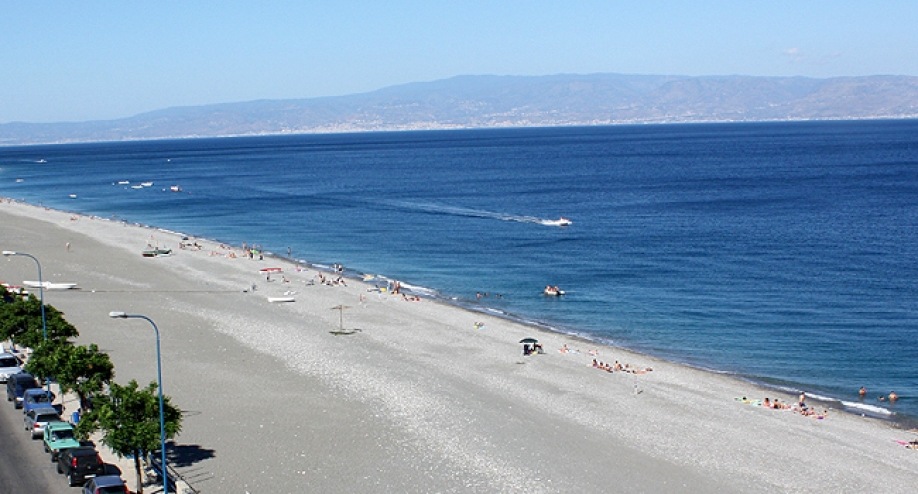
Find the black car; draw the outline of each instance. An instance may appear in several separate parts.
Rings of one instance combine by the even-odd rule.
[[[57,463],[57,472],[68,476],[70,486],[84,485],[88,477],[92,477],[103,474],[105,470],[105,465],[96,449],[90,446],[83,446],[79,447],[64,449],[59,453]]]
[[[7,388],[7,401],[15,401],[14,405],[17,409],[22,408],[22,401],[24,392],[28,389],[39,388],[40,386],[32,375],[27,373],[19,373],[9,376],[6,384]]]

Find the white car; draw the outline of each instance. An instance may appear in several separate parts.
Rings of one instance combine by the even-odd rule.
[[[0,354],[0,383],[6,383],[11,375],[22,372],[21,365],[21,361],[14,355],[10,353],[4,352]]]
[[[31,433],[33,440],[43,436],[44,426],[49,422],[62,420],[56,409],[52,408],[38,408],[30,410],[24,414],[24,426],[26,431]]]

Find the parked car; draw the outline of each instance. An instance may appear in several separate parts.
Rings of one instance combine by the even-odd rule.
[[[21,365],[22,363],[19,358],[12,354],[7,352],[2,352],[0,355],[0,382],[6,383],[11,375],[17,374],[22,371]]]
[[[23,413],[27,413],[29,410],[39,408],[54,408],[52,403],[56,395],[42,388],[35,388],[24,391],[23,396],[23,404],[22,402]]]
[[[61,450],[69,448],[74,448],[82,445],[75,439],[73,426],[65,422],[56,421],[46,424],[43,433],[44,451],[51,454],[51,461],[55,462]]]
[[[14,405],[17,409],[22,407],[23,398],[23,394],[26,390],[31,389],[39,388],[40,386],[32,375],[27,373],[18,373],[10,376],[6,384],[7,390],[7,401],[15,401]]]
[[[88,478],[103,474],[105,469],[105,465],[96,449],[90,446],[80,446],[82,447],[70,448],[61,450],[58,456],[57,467],[57,472],[67,476],[71,487],[84,484]]]
[[[127,487],[122,479],[116,475],[105,475],[89,479],[83,487],[82,494],[129,494]]]
[[[24,416],[24,427],[26,431],[31,433],[32,439],[41,438],[45,425],[50,422],[58,421],[62,421],[56,409],[48,407],[49,408],[37,408],[29,410]]]

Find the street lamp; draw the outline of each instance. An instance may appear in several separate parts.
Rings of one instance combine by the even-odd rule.
[[[40,262],[36,257],[30,254],[26,253],[5,250],[1,252],[5,257],[16,256],[22,256],[30,258],[36,263],[38,271],[38,278],[40,298],[41,311],[42,327],[43,341],[47,341],[47,328],[45,306],[43,299],[44,285],[42,277],[42,271]],[[50,379],[46,377],[46,391],[50,394]]]
[[[161,353],[160,348],[160,337],[158,328],[154,321],[148,317],[143,315],[128,314],[124,312],[114,311],[109,313],[109,317],[126,319],[131,318],[143,319],[149,322],[152,326],[155,332],[156,340],[157,366],[157,373],[159,397],[159,414],[160,428],[161,450],[161,465],[163,481],[163,493],[168,494],[168,477],[166,459],[166,437],[164,417],[164,407],[162,377]]]

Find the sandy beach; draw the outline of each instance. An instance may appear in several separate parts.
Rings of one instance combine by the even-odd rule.
[[[372,492],[588,492],[912,492],[918,483],[918,452],[896,442],[918,439],[918,435],[879,421],[831,410],[824,420],[738,401],[738,397],[796,402],[796,397],[760,389],[739,380],[556,334],[429,300],[411,301],[356,280],[333,286],[320,284],[316,270],[274,258],[248,259],[239,246],[223,246],[206,239],[190,239],[202,247],[181,249],[178,234],[5,201],[0,206],[0,249],[27,252],[41,260],[44,281],[79,284],[77,290],[46,290],[45,301],[59,309],[81,332],[79,343],[96,343],[113,358],[117,382],[156,380],[154,333],[146,321],[109,319],[110,310],[146,315],[157,322],[162,338],[164,390],[184,412],[183,430],[170,453],[175,468],[202,493],[316,492],[335,493]],[[35,264],[28,259],[8,259],[1,265],[0,280],[13,284],[35,279]],[[593,358],[653,370],[642,374],[600,371],[591,365]],[[546,353],[523,357],[519,340],[537,337]],[[140,254],[151,246],[173,249],[173,256],[146,258]],[[268,282],[261,268],[282,267]],[[294,302],[270,303],[268,297],[294,297]]]

